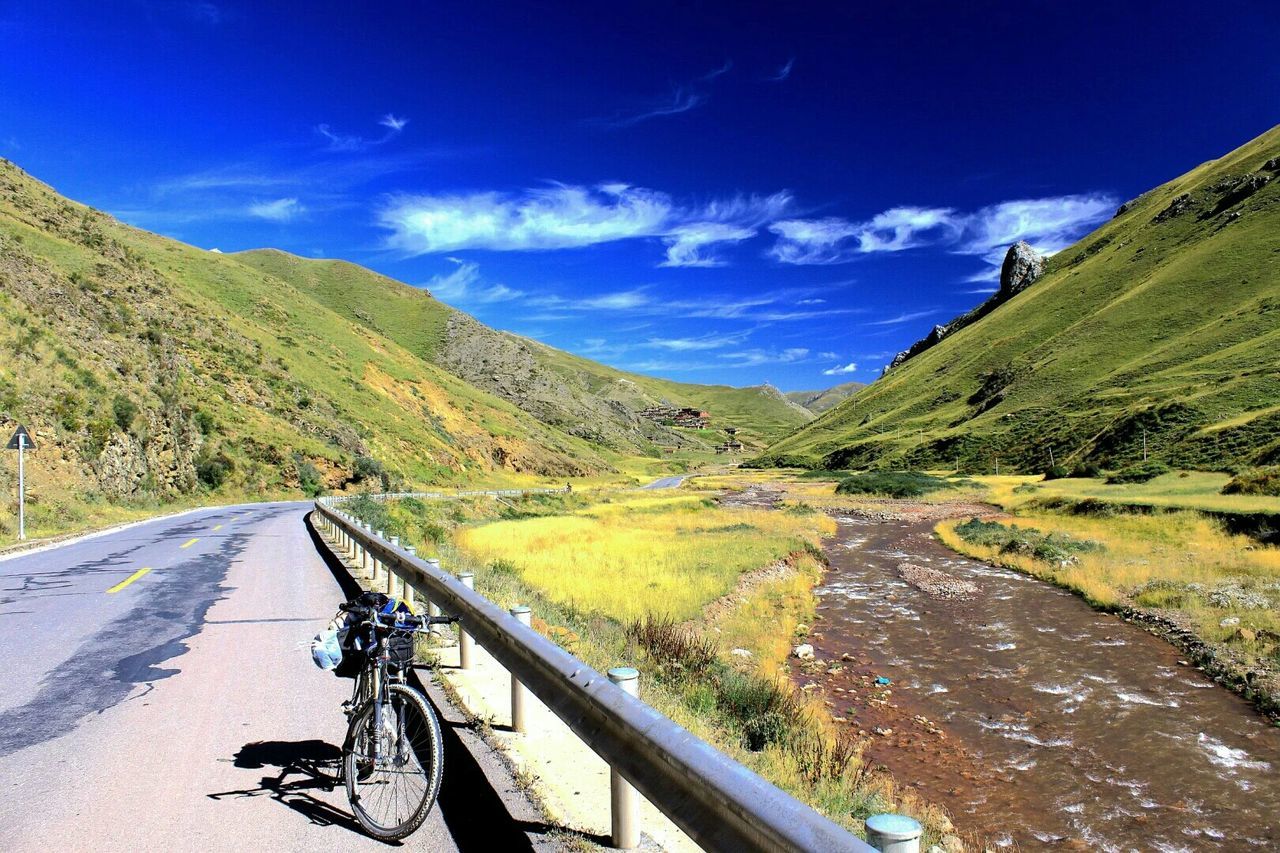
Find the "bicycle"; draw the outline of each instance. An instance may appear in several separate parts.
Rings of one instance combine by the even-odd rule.
[[[405,682],[413,662],[415,634],[428,630],[430,625],[456,622],[452,617],[418,616],[404,612],[386,613],[368,601],[357,600],[340,605],[340,610],[356,617],[349,629],[359,641],[364,658],[355,674],[352,698],[342,705],[350,723],[342,751],[341,771],[351,809],[364,830],[377,839],[389,841],[405,838],[420,827],[438,797],[443,768],[442,739],[438,719],[423,695]]]

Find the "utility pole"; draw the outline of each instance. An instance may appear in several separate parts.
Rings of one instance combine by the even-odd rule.
[[[1049,452],[1051,463],[1050,468],[1056,467],[1053,449],[1051,445],[1049,447]]]
[[[1145,463],[1148,459],[1147,442],[1147,431],[1145,427],[1143,429],[1143,460]]]

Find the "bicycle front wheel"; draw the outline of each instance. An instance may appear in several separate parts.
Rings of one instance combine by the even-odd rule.
[[[436,715],[419,692],[405,685],[389,685],[380,728],[376,722],[375,701],[369,701],[357,712],[350,725],[344,750],[344,776],[349,801],[356,818],[369,834],[382,840],[399,840],[414,832],[424,821],[437,797],[442,777],[442,739]]]

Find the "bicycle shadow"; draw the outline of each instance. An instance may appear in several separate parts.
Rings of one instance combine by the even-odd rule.
[[[253,797],[266,795],[301,814],[316,826],[337,826],[362,835],[363,830],[353,816],[311,795],[311,791],[331,791],[340,785],[338,773],[341,756],[341,748],[322,740],[313,739],[302,741],[259,741],[246,744],[234,755],[234,767],[246,769],[278,768],[278,773],[261,777],[258,787],[207,794],[210,799],[219,800],[230,797]]]

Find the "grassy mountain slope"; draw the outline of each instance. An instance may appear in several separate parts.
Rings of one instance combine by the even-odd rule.
[[[1048,464],[1051,447],[1059,464],[1086,459],[1116,466],[1141,458],[1144,434],[1152,457],[1177,466],[1207,468],[1280,461],[1280,172],[1280,127],[1126,204],[1113,220],[1051,259],[1043,279],[990,314],[914,358],[767,451],[759,463],[846,466],[899,465],[987,470],[998,458],[1003,469],[1037,470]]]
[[[683,430],[665,428],[636,416],[638,410],[660,401],[710,410],[716,426],[738,425],[746,439],[762,446],[789,433],[812,416],[768,386],[745,388],[685,384],[624,372],[513,334],[497,331],[433,298],[429,293],[343,261],[309,260],[275,250],[254,250],[230,256],[255,269],[292,284],[332,310],[388,338],[472,384],[513,403],[545,423],[605,447],[620,452],[648,451],[655,445],[705,444],[703,437]]]
[[[848,382],[825,389],[813,391],[801,391],[787,392],[785,396],[795,403],[807,409],[816,415],[821,414],[833,408],[858,391],[866,387],[866,383],[856,382]]]
[[[362,477],[401,479],[411,483],[447,482],[523,471],[557,476],[601,468],[605,464],[591,446],[537,421],[507,402],[474,388],[400,345],[324,307],[286,280],[251,269],[238,261],[123,225],[106,215],[65,199],[6,161],[0,161],[0,352],[0,429],[22,422],[34,429],[41,448],[30,459],[36,516],[87,501],[153,497],[169,499],[218,487],[227,494],[272,494],[293,489],[337,488]],[[12,479],[12,466],[4,466],[0,479]]]

